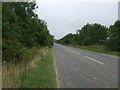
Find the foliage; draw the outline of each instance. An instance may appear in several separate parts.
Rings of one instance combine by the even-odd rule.
[[[31,48],[35,46],[49,46],[53,45],[53,39],[54,37],[49,33],[46,22],[38,18],[37,14],[34,11],[37,7],[35,2],[3,2],[2,7],[2,29],[3,49],[2,47],[3,53],[3,61],[10,62],[20,62],[24,61],[25,62],[29,60],[25,57],[28,57],[29,55],[27,51]]]
[[[56,76],[54,68],[54,61],[53,54],[53,50],[52,48],[42,47],[32,47],[29,51],[30,56],[33,56],[33,59],[26,64],[22,63],[23,64],[12,63],[14,64],[8,63],[6,64],[2,67],[3,71],[2,73],[3,77],[2,76],[3,81],[2,84],[2,88],[56,88]]]
[[[97,23],[93,24],[90,25],[90,24],[85,25],[82,29],[77,31],[79,40],[79,45],[89,45],[98,44],[102,44],[107,38],[107,28],[99,24],[95,24]]]
[[[69,34],[57,41],[56,40],[57,43],[68,44],[76,44],[77,42],[77,35],[75,34],[69,33],[71,34]]]
[[[109,31],[109,39],[105,41],[105,45],[108,50],[119,51],[120,53],[120,21],[116,21],[115,24],[110,26]]]
[[[30,67],[27,69],[26,69],[14,78],[16,80],[15,82],[15,86],[12,87],[19,88],[56,88],[56,78],[53,63],[54,65],[54,61],[52,53],[53,53],[51,48],[49,51],[48,49],[48,52],[43,56],[42,60],[38,60],[36,64],[36,67],[35,68],[31,67]],[[40,55],[39,53],[38,57]]]
[[[55,41],[58,43],[65,44],[70,44],[84,46],[96,45],[96,44],[100,45],[104,45],[107,50],[118,51],[120,51],[120,22],[118,19],[113,26],[112,24],[109,28],[108,28],[100,24],[94,23],[96,24],[89,24],[89,23],[83,26],[81,29],[77,30],[77,33],[75,34],[71,34],[71,33],[65,36],[59,40]]]

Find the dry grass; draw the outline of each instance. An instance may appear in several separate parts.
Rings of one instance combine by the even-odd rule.
[[[48,47],[43,47],[39,49],[35,56],[29,63],[21,65],[22,64],[16,64],[18,65],[14,64],[10,64],[6,63],[8,64],[3,64],[2,69],[2,88],[11,88],[16,84],[15,81],[14,79],[13,81],[13,77],[20,75],[18,74],[24,71],[28,68],[31,67],[36,68],[36,67],[38,60],[41,60],[41,57],[48,51]]]
[[[39,61],[37,60],[41,60],[43,55],[48,51],[48,47],[42,47],[38,52],[39,56],[38,54],[37,57],[36,57],[28,64],[28,68],[29,66],[34,68],[38,66],[37,65],[36,63]]]

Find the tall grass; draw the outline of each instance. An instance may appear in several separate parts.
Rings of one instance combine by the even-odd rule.
[[[55,88],[56,86],[56,77],[55,79],[56,75],[55,77],[54,64],[53,66],[54,61],[53,60],[52,49],[50,49],[43,57],[40,61],[38,61],[35,68],[31,68],[31,67],[19,74],[20,75],[16,78],[15,79],[17,84],[16,87],[27,88]]]
[[[25,63],[21,64],[15,64],[15,65],[10,63],[8,64],[4,64],[3,67],[3,79],[2,77],[3,84],[3,88],[40,88],[40,87],[42,88],[49,87],[47,88],[52,87],[56,87],[56,82],[54,69],[53,64],[53,59],[52,50],[51,48],[48,52],[48,48],[44,48],[46,47],[42,48],[33,48],[30,53],[32,54],[32,51],[35,53],[31,56],[33,57],[31,61],[26,64]]]
[[[28,61],[30,61],[26,64],[27,63],[20,63],[22,64],[16,63],[11,63],[13,62],[9,63],[3,63],[2,70],[2,84],[3,86],[2,87],[6,88],[10,88],[14,86],[15,84],[14,79],[13,81],[13,77],[17,76],[20,72],[24,71],[29,65],[31,62],[34,57],[35,59],[35,55],[42,50],[38,47],[34,47],[30,49],[28,49],[30,50],[26,52],[29,52],[29,58],[28,57],[24,57],[29,59]]]

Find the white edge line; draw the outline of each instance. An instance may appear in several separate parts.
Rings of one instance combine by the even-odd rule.
[[[118,56],[114,56],[105,54],[99,54],[102,55],[114,58],[118,59]]]
[[[84,56],[87,58],[100,64],[104,65],[105,64],[101,62],[94,59],[87,56]]]
[[[57,88],[60,88],[61,87],[60,82],[58,78],[57,65],[56,59],[55,56],[55,52],[53,48],[53,54],[54,60],[54,64],[56,76]]]

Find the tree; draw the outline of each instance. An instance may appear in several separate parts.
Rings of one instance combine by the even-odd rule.
[[[72,44],[76,45],[77,43],[77,34],[74,34],[70,33],[68,34],[59,40],[56,40],[57,43],[68,44]]]
[[[84,25],[82,29],[77,31],[78,36],[79,40],[79,44],[82,45],[87,45],[98,44],[102,44],[107,38],[107,28],[106,27],[99,24],[95,24],[97,23],[93,24],[89,25],[91,24],[86,24],[85,27]]]
[[[105,45],[108,50],[119,51],[120,51],[120,21],[118,20],[113,24],[115,25],[111,25],[109,28],[109,40],[108,38],[105,42]]]
[[[34,11],[37,7],[35,2],[3,2],[2,7],[2,27],[3,35],[2,33],[3,44],[3,48],[2,46],[3,52],[3,60],[7,62],[21,62],[29,60],[25,57],[30,57],[29,54],[28,50],[33,47],[36,46],[48,46],[53,45],[53,43],[54,37],[50,34],[48,29],[47,26],[46,22],[38,18],[38,16]]]

